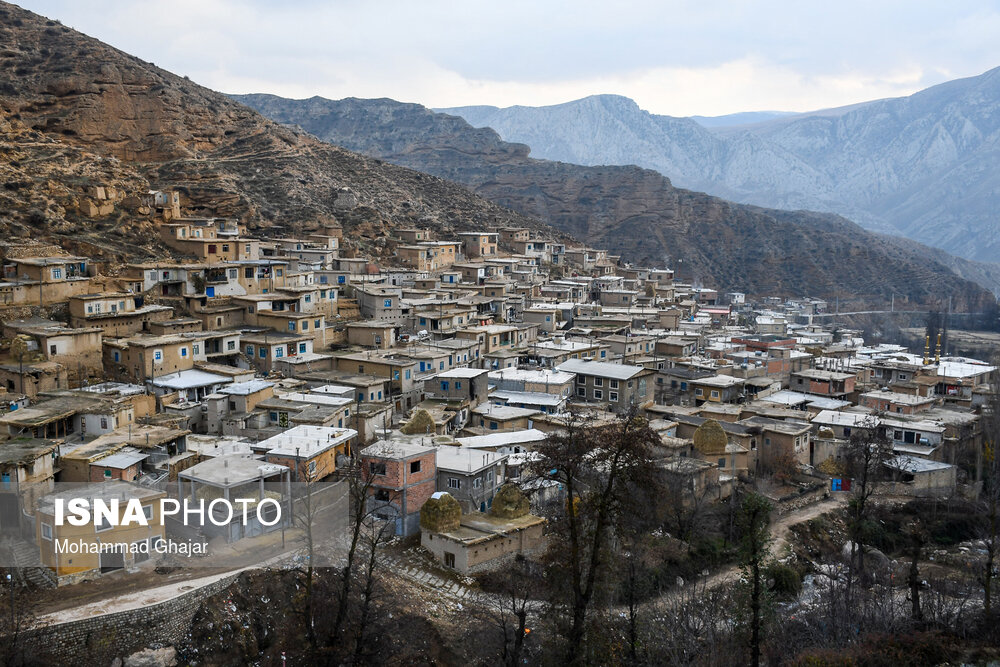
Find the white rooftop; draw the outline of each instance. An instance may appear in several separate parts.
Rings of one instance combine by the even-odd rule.
[[[714,376],[694,380],[690,383],[725,388],[745,383],[743,379],[724,375],[716,375]]]
[[[500,370],[490,371],[489,376],[490,380],[504,380],[530,382],[545,383],[550,383],[558,385],[564,384],[572,381],[574,377],[573,373],[544,369],[526,369],[508,368]]]
[[[510,403],[521,403],[531,405],[535,405],[555,407],[560,405],[567,399],[558,395],[541,392],[524,392],[516,391],[498,390],[489,395],[490,400],[504,401]]]
[[[525,429],[527,430],[501,432],[478,436],[463,437],[456,440],[464,447],[473,448],[488,448],[544,441],[548,436],[545,432],[535,429]]]
[[[496,464],[505,460],[508,455],[485,450],[466,447],[442,446],[436,449],[436,465],[438,470],[455,471],[470,474]]]
[[[308,458],[348,441],[357,435],[357,431],[350,429],[337,428],[308,425],[299,425],[258,443],[255,448],[259,450],[264,448],[268,454],[304,458]]]
[[[485,369],[478,369],[462,367],[457,368],[453,368],[438,374],[434,377],[447,379],[452,378],[462,379],[478,377],[487,372]]]
[[[158,376],[151,381],[154,386],[163,387],[171,389],[185,389],[203,387],[219,384],[231,384],[231,377],[211,373],[197,369],[190,369],[166,375]]]
[[[293,392],[279,396],[283,400],[318,405],[338,407],[347,405],[353,402],[352,398],[347,398],[327,393],[315,393]]]
[[[274,383],[263,380],[253,380],[245,382],[234,383],[219,389],[217,393],[232,395],[247,395],[261,391],[269,387],[273,387]]]
[[[265,462],[246,454],[229,454],[206,460],[177,474],[181,478],[219,487],[229,487],[238,486],[262,477],[268,477],[290,470],[286,466]]]
[[[627,380],[645,371],[644,367],[638,366],[617,364],[613,363],[571,359],[557,366],[557,370],[573,373],[622,380]]]
[[[125,448],[120,451],[92,462],[91,465],[99,467],[104,467],[118,469],[124,469],[129,467],[146,459],[149,455],[141,452],[133,448]]]
[[[485,417],[502,420],[533,416],[539,414],[539,410],[487,403],[477,406],[472,412],[475,414]]]
[[[782,390],[759,399],[763,401],[786,405],[794,405],[805,403],[809,406],[825,410],[838,410],[853,404],[849,401],[847,401],[787,390]]]

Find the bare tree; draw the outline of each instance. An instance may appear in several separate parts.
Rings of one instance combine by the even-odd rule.
[[[885,466],[892,454],[892,447],[886,436],[880,417],[877,413],[867,417],[861,424],[853,429],[844,452],[844,457],[848,476],[852,478],[852,496],[848,505],[847,531],[851,541],[848,580],[848,596],[850,596],[854,582],[864,574],[863,541],[870,528],[871,499],[879,483],[885,478]]]
[[[368,644],[367,640],[372,622],[373,608],[378,586],[378,580],[376,573],[378,562],[378,549],[390,536],[390,523],[383,521],[374,521],[370,519],[366,522],[363,541],[363,548],[365,557],[361,580],[362,584],[360,592],[361,599],[360,608],[357,618],[357,626],[355,637],[354,664],[363,664],[368,656],[367,652]]]
[[[986,558],[979,575],[984,597],[983,601],[985,620],[988,625],[993,615],[993,597],[997,556],[1000,549],[1000,453],[996,450],[1000,442],[1000,380],[996,380],[990,384],[991,394],[983,415],[984,425],[984,443],[982,457],[982,491],[981,502],[984,524],[980,541],[986,554]]]
[[[511,563],[502,569],[485,574],[481,579],[481,585],[487,591],[480,596],[481,615],[490,628],[495,629],[500,664],[510,667],[522,664],[525,652],[525,640],[530,630],[528,626],[528,616],[536,602],[546,592],[541,564],[518,555]]]
[[[560,602],[557,608],[566,610],[570,618],[565,632],[567,664],[585,663],[588,620],[598,589],[607,573],[613,530],[629,503],[629,482],[652,476],[651,448],[660,442],[658,435],[648,427],[648,422],[631,409],[609,425],[596,426],[588,419],[575,416],[567,421],[565,431],[553,435],[537,449],[540,459],[534,462],[534,469],[554,477],[562,483],[566,493],[565,514],[553,520],[550,550],[553,575],[565,582],[569,599]]]
[[[768,592],[765,577],[766,564],[770,557],[770,547],[771,539],[769,530],[770,516],[773,506],[767,498],[752,491],[744,497],[739,510],[738,525],[741,535],[739,545],[739,561],[742,572],[742,582],[746,590],[750,612],[749,626],[751,661],[752,667],[759,667],[765,607],[768,599]]]

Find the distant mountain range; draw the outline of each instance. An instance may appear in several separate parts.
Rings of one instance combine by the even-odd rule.
[[[880,100],[812,113],[788,115],[769,112],[716,118],[678,118],[647,113],[626,97],[601,95],[553,106],[501,108],[478,106],[438,110],[461,116],[476,127],[491,127],[505,140],[529,144],[535,157],[591,165],[636,165],[660,171],[679,186],[701,190],[736,201],[777,208],[825,211],[841,214],[870,229],[901,235],[970,259],[986,262],[1000,262],[1000,67],[979,76],[947,82],[907,97]]]
[[[975,265],[904,239],[875,235],[836,215],[770,210],[730,202],[701,193],[676,188],[661,173],[633,166],[594,167],[530,158],[527,145],[504,142],[491,128],[476,129],[457,116],[436,113],[424,107],[390,100],[322,99],[291,100],[269,95],[233,96],[276,121],[305,130],[331,143],[466,185],[476,193],[546,223],[594,247],[605,247],[636,263],[678,266],[684,279],[701,280],[724,289],[739,289],[755,294],[813,294],[844,299],[889,300],[893,293],[928,304],[948,294],[974,308],[984,298],[983,289],[955,277],[950,264]]]

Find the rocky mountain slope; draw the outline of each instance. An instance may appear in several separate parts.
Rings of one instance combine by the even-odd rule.
[[[808,114],[780,117],[758,123],[708,128],[690,119],[656,115],[643,111],[629,98],[603,95],[547,107],[467,107],[441,110],[462,116],[476,127],[493,127],[505,140],[529,143],[535,156],[590,165],[634,164],[658,170],[678,184],[747,203],[780,208],[806,208],[843,214],[871,229],[898,234],[977,261],[1000,262],[1000,224],[995,211],[1000,179],[1000,68],[979,76],[949,82],[903,98],[881,100]]]
[[[683,278],[696,278],[723,288],[744,289],[753,293],[814,294],[882,299],[904,294],[924,303],[948,294],[970,305],[988,297],[981,288],[957,277],[925,248],[872,234],[839,217],[805,212],[790,213],[734,204],[714,197],[673,187],[669,180],[655,171],[633,167],[589,167],[529,158],[528,146],[504,142],[491,129],[475,129],[458,117],[436,113],[421,106],[386,100],[290,100],[267,95],[235,96],[277,121],[304,128],[321,138],[358,151],[468,185],[479,194],[548,223],[595,246],[606,247],[636,262],[679,265]]]
[[[317,229],[334,218],[345,225],[347,233],[369,253],[386,249],[386,231],[397,225],[423,224],[444,229],[467,229],[493,224],[540,225],[535,221],[472,194],[467,188],[421,173],[364,157],[317,140],[304,132],[282,127],[241,104],[59,24],[6,3],[0,3],[0,150],[5,158],[0,165],[0,232],[10,235],[47,235],[71,243],[85,237],[120,258],[162,253],[148,219],[122,205],[127,198],[151,189],[179,189],[183,208],[189,213],[237,217],[261,234],[294,234]],[[338,207],[337,196],[346,187],[358,197],[357,207]],[[93,200],[97,190],[117,193],[114,199]]]

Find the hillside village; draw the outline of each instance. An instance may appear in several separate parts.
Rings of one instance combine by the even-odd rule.
[[[658,465],[672,472],[681,488],[699,489],[713,502],[724,501],[742,485],[775,478],[770,492],[777,503],[810,492],[851,488],[839,462],[853,430],[875,423],[892,444],[893,492],[909,496],[950,495],[979,481],[983,435],[980,416],[998,369],[981,360],[941,356],[940,341],[929,340],[921,356],[896,345],[867,346],[858,331],[818,323],[832,305],[818,299],[750,298],[681,282],[669,267],[634,267],[600,249],[567,245],[523,228],[503,228],[439,238],[431,228],[398,229],[393,260],[383,262],[346,248],[337,222],[305,238],[254,239],[233,219],[185,217],[175,192],[151,192],[143,197],[163,243],[189,259],[128,264],[103,274],[93,261],[42,242],[9,240],[3,244],[3,346],[0,520],[23,535],[14,551],[42,585],[64,585],[144,566],[139,558],[102,556],[65,563],[52,551],[53,527],[46,520],[56,482],[104,482],[116,492],[145,499],[230,488],[264,478],[281,483],[345,479],[361,470],[377,515],[398,537],[423,533],[422,544],[443,565],[464,574],[491,568],[512,552],[530,553],[544,543],[544,523],[515,497],[501,504],[522,509],[498,516],[496,494],[525,480],[537,446],[581,413],[599,425],[625,414],[643,415],[662,440]],[[560,498],[561,485],[532,477],[524,489],[533,507]],[[452,497],[462,510],[448,519],[421,521],[421,509]],[[197,538],[253,539],[245,527],[234,525]],[[163,529],[143,540],[168,538]]]

